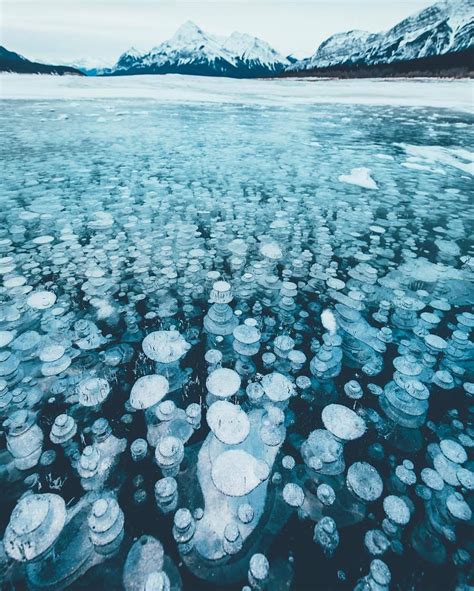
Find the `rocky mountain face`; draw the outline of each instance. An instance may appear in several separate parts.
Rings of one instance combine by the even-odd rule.
[[[370,66],[432,57],[454,52],[462,52],[474,46],[474,0],[443,0],[405,19],[386,32],[372,34],[365,31],[351,31],[334,35],[322,43],[314,55],[290,66],[288,70],[303,70],[355,64]]]
[[[266,76],[283,71],[291,62],[275,50],[267,43],[255,37],[239,33],[233,33],[230,37],[221,39],[206,33],[192,22],[187,22],[176,32],[174,36],[146,53],[141,53],[133,49],[124,53],[109,73],[113,75],[146,74],[159,74],[172,73],[235,77],[240,78]]]

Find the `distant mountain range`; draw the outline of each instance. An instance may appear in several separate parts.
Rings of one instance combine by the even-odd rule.
[[[62,74],[66,73],[114,76],[146,74],[184,74],[243,78],[306,75],[348,76],[405,75],[416,72],[426,75],[443,75],[455,70],[460,75],[472,75],[474,68],[474,0],[443,0],[405,19],[386,32],[350,31],[334,35],[322,43],[313,55],[303,60],[296,60],[290,56],[283,56],[262,39],[235,32],[229,37],[220,37],[206,33],[191,21],[181,26],[172,38],[145,52],[131,49],[122,54],[114,66],[108,68],[104,64],[79,61],[68,66],[52,66],[30,61],[1,47],[0,54],[0,71],[9,71]]]
[[[334,35],[322,43],[313,56],[296,62],[289,67],[288,71],[300,71],[316,69],[357,65],[366,67],[370,66],[415,60],[452,53],[460,53],[474,46],[474,0],[444,0],[425,9],[405,19],[386,32],[372,33],[365,31],[350,31]]]
[[[165,74],[170,73],[221,76],[246,78],[273,75],[281,72],[291,65],[291,61],[277,52],[267,43],[255,37],[235,32],[230,37],[220,38],[206,33],[192,22],[188,22],[179,28],[173,37],[145,53],[141,53],[133,48],[122,55],[115,66],[107,73],[111,75],[148,74]]]
[[[61,66],[49,65],[31,61],[17,53],[8,50],[2,46],[0,46],[0,72],[9,72],[33,74],[48,74],[63,75],[65,74],[83,76],[84,74],[79,70],[69,66]]]

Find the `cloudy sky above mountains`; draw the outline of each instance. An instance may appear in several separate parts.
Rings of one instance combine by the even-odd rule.
[[[176,29],[187,20],[192,20],[207,32],[222,35],[229,35],[235,30],[261,37],[285,55],[292,53],[299,57],[311,55],[323,40],[334,33],[352,29],[375,31],[387,29],[406,16],[431,4],[429,0],[203,0],[2,0],[1,33],[1,44],[32,59],[51,61],[64,61],[87,57],[113,63],[120,53],[132,46],[144,51],[172,36]]]

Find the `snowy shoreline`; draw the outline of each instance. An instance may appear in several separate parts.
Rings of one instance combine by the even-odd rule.
[[[452,80],[427,78],[413,79],[382,79],[332,80],[313,78],[271,79],[236,79],[178,75],[105,77],[90,77],[30,75],[2,73],[0,77],[0,100],[29,100],[130,99],[134,98],[151,99],[162,102],[247,104],[289,106],[330,103],[449,108],[461,111],[472,112],[473,85],[470,79]]]

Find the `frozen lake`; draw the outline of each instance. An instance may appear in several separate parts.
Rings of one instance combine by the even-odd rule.
[[[468,420],[473,392],[473,244],[473,115],[470,111],[471,81],[243,81],[171,76],[90,79],[86,78],[2,75],[1,83],[0,279],[0,418],[4,421],[0,449],[0,536],[11,541],[0,561],[0,582],[17,587],[48,588],[98,588],[120,589],[125,568],[125,589],[145,589],[144,573],[165,572],[173,591],[241,590],[247,583],[249,563],[271,591],[316,589],[350,591],[362,577],[391,578],[394,590],[451,588],[465,580],[472,529],[472,508],[474,431]],[[162,572],[152,558],[138,569],[132,544],[145,533],[161,540],[166,555]],[[26,491],[32,491],[39,510],[13,511]],[[50,518],[47,536],[31,540],[44,514]],[[55,495],[48,510],[41,499],[44,492]],[[24,567],[22,548],[33,558]],[[68,519],[61,512],[61,497],[67,505]]]
[[[471,80],[402,79],[338,80],[305,79],[239,80],[224,78],[173,75],[157,76],[130,76],[95,78],[88,77],[0,74],[0,98],[34,99],[123,98],[151,98],[155,100],[184,103],[195,102],[242,103],[273,105],[332,103],[417,106],[429,106],[462,110],[472,113],[473,87]]]

